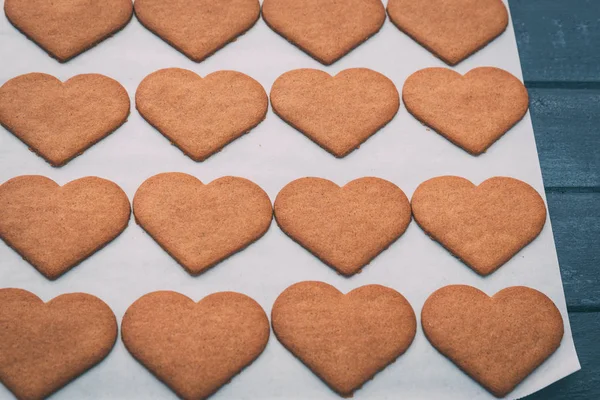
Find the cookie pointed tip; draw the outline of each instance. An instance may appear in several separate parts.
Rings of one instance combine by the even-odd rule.
[[[43,271],[39,271],[44,277],[51,281],[55,281],[56,280],[62,275],[61,273],[49,272]]]
[[[192,61],[196,63],[199,63],[203,61],[206,57],[203,56],[199,57],[188,55],[186,56]]]
[[[332,155],[334,155],[336,158],[341,159],[345,157],[353,151],[355,149],[350,149],[352,150],[344,151],[330,151]]]
[[[486,388],[493,396],[499,399],[501,399],[508,395],[513,389],[514,388],[504,388],[500,390],[490,388]]]

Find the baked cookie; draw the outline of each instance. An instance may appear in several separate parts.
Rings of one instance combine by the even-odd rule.
[[[41,73],[30,73],[13,78],[0,87],[0,123],[50,164],[57,167],[63,165],[117,129],[126,121],[130,111],[129,97],[126,91],[117,81],[99,74],[87,74],[75,76],[63,83],[53,76]]]
[[[357,288],[345,295],[332,286],[322,282],[307,281],[294,284],[281,293],[273,305],[271,317],[274,334],[281,343],[336,392],[348,397],[376,374],[394,361],[408,349],[412,342],[416,332],[416,320],[414,312],[407,300],[399,293],[393,289],[378,285],[368,285]]]
[[[162,173],[149,178],[138,188],[133,201],[134,214],[137,222],[156,242],[192,275],[196,275],[246,247],[264,235],[270,226],[272,218],[272,206],[268,195],[257,185],[247,179],[235,177],[222,177],[206,185],[193,176],[182,173]]]
[[[403,101],[408,111],[420,121],[429,126],[453,143],[474,155],[481,154],[526,115],[529,100],[527,90],[520,80],[506,71],[491,67],[480,67],[472,70],[463,76],[456,72],[445,68],[428,68],[415,72],[406,80],[402,92]]]
[[[270,28],[323,64],[330,65],[348,53],[379,31],[385,20],[385,10],[380,0],[264,0],[262,7],[262,14],[265,21]]]
[[[97,44],[122,29],[131,19],[133,12],[133,6],[131,0],[26,0],[4,0],[4,11],[9,21],[26,36],[37,44],[49,54],[60,62],[65,62]]]
[[[0,289],[0,381],[20,400],[40,400],[49,396],[100,362],[109,354],[115,343],[117,335],[117,324],[115,316],[109,306],[95,296],[83,293],[72,293],[59,296],[46,303],[30,292],[19,289]]]
[[[464,178],[453,176],[440,176],[421,183],[414,193],[411,201],[413,216],[420,227],[433,239],[437,241],[476,272],[484,276],[492,273],[538,236],[546,222],[546,209],[544,201],[537,191],[526,183],[509,177],[493,177],[476,186]]]
[[[252,27],[259,18],[260,10],[259,0],[168,0],[135,0],[134,6],[136,16],[142,25],[184,54],[193,61],[200,62],[244,33]]]
[[[539,291],[524,286],[516,286],[503,289],[491,297],[474,287],[463,285],[450,285],[442,288],[433,293],[426,301],[421,312],[421,321],[424,333],[431,344],[439,351],[496,397],[504,397],[559,348],[563,335],[563,318],[551,299]]]
[[[194,400],[205,399],[227,383],[260,355],[267,344],[270,332],[268,318],[259,304],[248,296],[233,292],[223,292],[211,294],[197,303],[182,294],[169,291],[160,291],[144,295],[130,306],[124,315],[121,327],[123,341],[128,351],[151,372],[184,399]]]
[[[402,0],[389,0],[387,9],[390,19],[398,28],[449,65],[455,65],[487,45],[491,41],[504,32],[508,24],[508,11],[501,0],[430,0],[424,1]]]
[[[127,226],[130,214],[130,205],[126,195],[119,186],[110,181],[96,177],[86,177],[72,181],[62,187],[50,179],[42,176],[26,175],[11,179],[0,185],[0,238],[49,279],[55,279],[97,251],[118,236]]]
[[[342,71],[333,77],[323,71],[311,69],[299,69],[284,73],[273,84],[270,95],[273,111],[291,125],[303,133],[323,148],[337,157],[344,157],[393,119],[399,108],[399,94],[393,82],[382,74],[365,68],[355,68]]]
[[[382,179],[370,177],[353,180],[341,188],[329,180],[318,178],[303,178],[295,180],[284,187],[277,196],[274,206],[275,217],[279,226],[285,233],[320,259],[343,275],[349,276],[358,272],[381,252],[387,248],[405,232],[411,219],[410,204],[403,191],[392,183]]]
[[[196,161],[202,161],[256,126],[265,118],[268,107],[267,93],[259,83],[247,75],[233,71],[217,71],[202,78],[193,72],[185,69],[170,68],[157,71],[147,76],[140,84],[136,92],[136,106],[141,115],[153,126],[191,158]]]

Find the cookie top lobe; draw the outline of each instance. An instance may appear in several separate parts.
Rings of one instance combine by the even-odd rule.
[[[368,285],[357,288],[344,295],[332,286],[323,282],[306,281],[294,284],[283,291],[273,305],[271,319],[274,332],[280,342],[335,391],[345,397],[350,395],[405,352],[411,344],[416,332],[416,319],[412,307],[402,295],[393,289],[379,285]]]
[[[220,292],[211,294],[196,302],[179,293],[170,291],[160,291],[147,294],[135,301],[127,310],[123,318],[121,329],[123,342],[130,353],[159,379],[165,383],[182,398],[192,400],[205,399],[226,384],[259,356],[267,345],[270,333],[268,318],[260,305],[250,297],[236,292]]]
[[[451,285],[442,288],[430,295],[422,308],[421,321],[424,333],[431,344],[442,354],[447,357],[461,369],[497,397],[504,397],[549,357],[560,345],[564,332],[563,320],[560,312],[550,298],[535,289],[522,286],[517,286],[506,288],[489,297],[481,291],[473,287],[465,285]]]
[[[63,294],[45,303],[32,293],[21,289],[0,289],[0,318],[2,329],[0,329],[0,381],[21,400],[41,400],[58,390],[100,362],[109,354],[115,343],[117,335],[117,322],[114,314],[107,304],[93,295],[82,293]]]
[[[26,175],[13,178],[0,185],[0,238],[16,251],[48,279],[55,279],[100,249],[115,238],[127,227],[131,211],[128,198],[121,188],[111,181],[96,177],[86,177],[72,181],[62,186],[46,177],[34,175]]]

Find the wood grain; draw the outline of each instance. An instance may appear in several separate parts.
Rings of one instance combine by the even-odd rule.
[[[566,399],[579,400],[600,398],[600,348],[597,344],[597,333],[600,329],[600,272],[600,247],[597,243],[600,233],[600,156],[595,149],[600,142],[600,53],[598,49],[600,42],[600,10],[597,0],[509,0],[525,81],[531,100],[530,107],[556,244],[575,343],[582,366],[582,370],[528,397],[528,400],[545,400]]]
[[[510,7],[524,75],[525,82],[600,82],[600,53],[598,49],[600,41],[600,7],[597,0],[509,0]]]
[[[600,274],[598,270],[600,263],[600,247],[597,242],[600,237],[600,193],[556,193],[548,192],[547,196],[550,214],[567,302],[571,310],[600,311]]]
[[[524,399],[531,400],[560,400],[564,399],[575,400],[583,400],[596,399],[600,398],[600,355],[600,348],[598,345],[598,337],[597,332],[600,331],[600,313],[570,313],[569,316],[573,333],[574,339],[582,369],[571,375]]]
[[[596,149],[600,143],[600,90],[529,89],[531,113],[545,187],[600,187],[600,152]]]

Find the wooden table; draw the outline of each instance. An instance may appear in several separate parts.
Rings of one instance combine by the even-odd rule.
[[[544,181],[573,334],[582,370],[527,398],[532,399],[600,399],[600,0],[509,0],[525,81],[530,97],[530,108]]]
[[[548,400],[561,399],[577,400],[600,399],[600,0],[509,0],[525,81],[530,97],[530,107],[562,276],[573,334],[582,370],[527,398]]]

